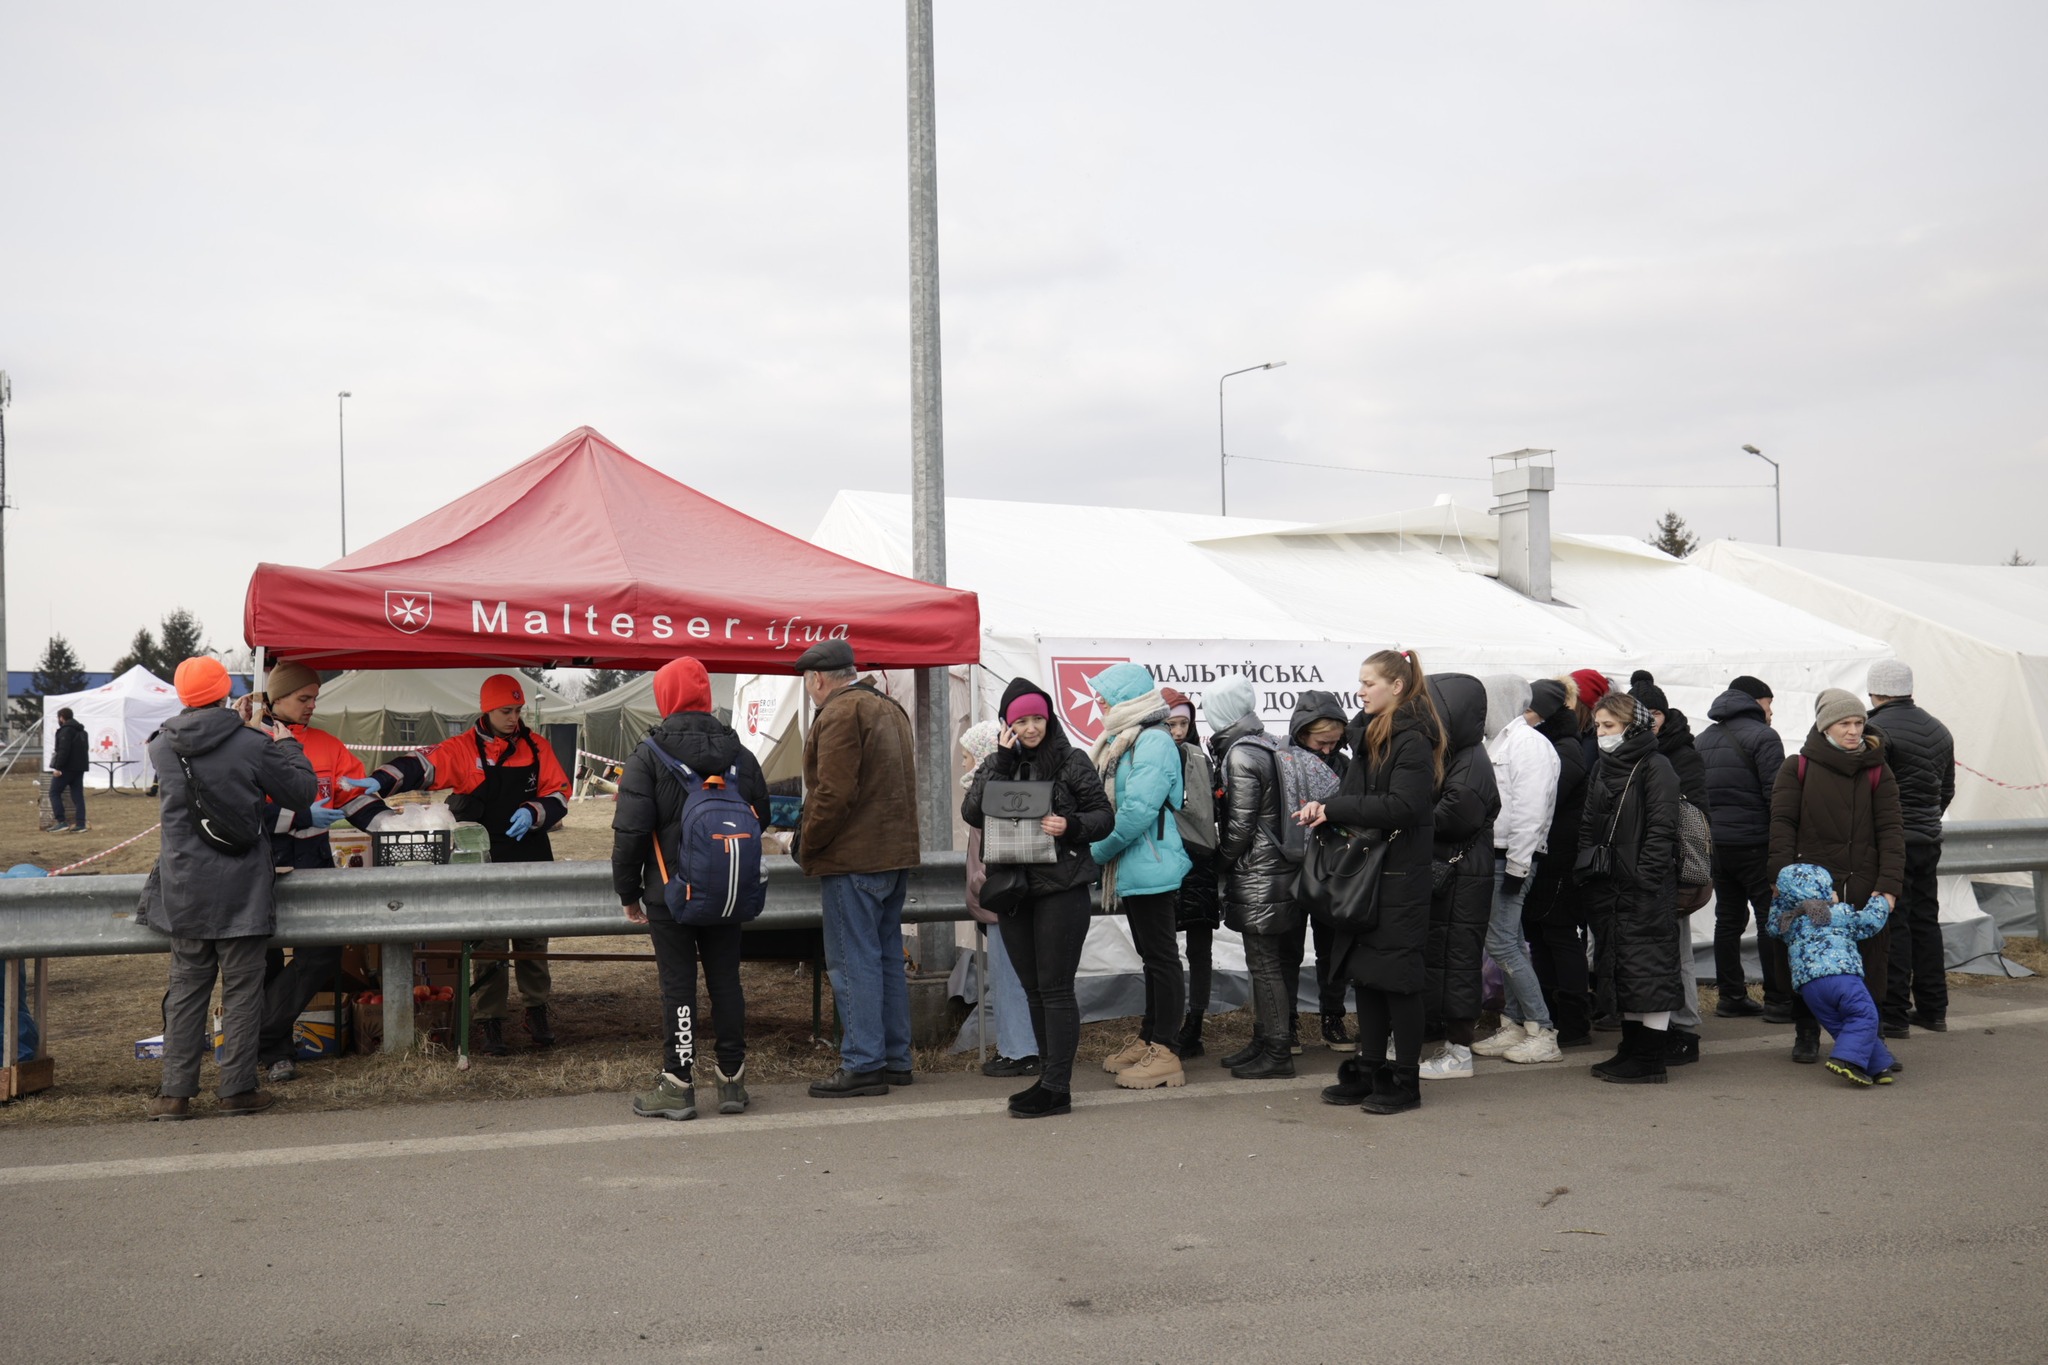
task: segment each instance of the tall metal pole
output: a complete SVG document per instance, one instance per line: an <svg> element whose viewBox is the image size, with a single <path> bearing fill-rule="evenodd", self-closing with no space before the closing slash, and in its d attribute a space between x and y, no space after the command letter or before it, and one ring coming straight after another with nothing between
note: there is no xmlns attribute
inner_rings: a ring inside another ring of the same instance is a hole
<svg viewBox="0 0 2048 1365"><path fill-rule="evenodd" d="M5 371L0 371L0 735L10 733L11 698L5 681L7 666L5 543L4 524L7 511L5 417L7 407L11 404L11 381Z"/></svg>
<svg viewBox="0 0 2048 1365"><path fill-rule="evenodd" d="M1762 453L1760 449L1752 445L1745 444L1742 448L1745 452L1754 455L1770 464L1773 469L1774 508L1776 524L1776 545L1782 548L1782 516L1781 467L1777 461Z"/></svg>
<svg viewBox="0 0 2048 1365"><path fill-rule="evenodd" d="M352 396L351 391L340 391L337 396L338 454L340 485L340 527L341 553L344 558L347 554L346 527L345 433L345 400Z"/></svg>
<svg viewBox="0 0 2048 1365"><path fill-rule="evenodd" d="M906 0L912 425L913 571L917 579L936 584L946 583L946 562L933 29L932 0ZM952 744L948 669L941 667L918 670L915 681L921 845L928 852L953 848ZM918 955L926 971L949 970L957 951L951 924L920 927Z"/></svg>
<svg viewBox="0 0 2048 1365"><path fill-rule="evenodd" d="M1224 381L1234 376L1259 370L1268 370L1283 367L1289 362L1283 360L1249 367L1229 372L1219 378L1218 386L1220 515L1227 516L1227 456L1225 437Z"/></svg>

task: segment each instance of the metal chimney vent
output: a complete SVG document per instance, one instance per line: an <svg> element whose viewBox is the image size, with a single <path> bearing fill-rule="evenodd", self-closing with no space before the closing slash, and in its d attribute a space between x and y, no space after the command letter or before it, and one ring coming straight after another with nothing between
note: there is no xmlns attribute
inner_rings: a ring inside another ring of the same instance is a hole
<svg viewBox="0 0 2048 1365"><path fill-rule="evenodd" d="M1548 461L1553 450L1530 448L1491 457L1493 491L1497 502L1490 512L1498 518L1499 581L1537 602L1552 602L1549 496L1555 486L1555 469Z"/></svg>

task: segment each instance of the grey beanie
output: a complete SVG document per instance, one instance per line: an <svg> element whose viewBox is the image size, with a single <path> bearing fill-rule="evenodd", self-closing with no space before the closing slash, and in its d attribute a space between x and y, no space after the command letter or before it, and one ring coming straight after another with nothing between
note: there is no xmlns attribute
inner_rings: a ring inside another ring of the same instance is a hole
<svg viewBox="0 0 2048 1365"><path fill-rule="evenodd" d="M1242 677L1232 677L1203 692L1202 702L1203 715L1212 732L1221 731L1255 712L1255 692L1251 681Z"/></svg>
<svg viewBox="0 0 2048 1365"><path fill-rule="evenodd" d="M1867 712L1863 702L1853 694L1841 688L1829 688L1818 695L1816 706L1816 727L1824 732L1834 724L1850 718L1867 718Z"/></svg>
<svg viewBox="0 0 2048 1365"><path fill-rule="evenodd" d="M1868 693L1873 696L1892 697L1905 697L1913 695L1914 679L1911 667L1900 659L1878 661L1870 666L1867 684Z"/></svg>

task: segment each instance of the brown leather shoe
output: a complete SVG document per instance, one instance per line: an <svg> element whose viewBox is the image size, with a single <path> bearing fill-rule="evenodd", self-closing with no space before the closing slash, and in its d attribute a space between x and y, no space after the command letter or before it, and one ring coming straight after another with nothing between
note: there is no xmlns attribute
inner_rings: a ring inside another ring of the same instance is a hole
<svg viewBox="0 0 2048 1365"><path fill-rule="evenodd" d="M217 1106L222 1115L246 1115L259 1113L274 1105L274 1096L270 1093L258 1089L222 1098Z"/></svg>
<svg viewBox="0 0 2048 1365"><path fill-rule="evenodd" d="M146 1118L151 1121L171 1121L186 1120L191 1117L189 1097L171 1097L159 1095L151 1099L146 1111Z"/></svg>

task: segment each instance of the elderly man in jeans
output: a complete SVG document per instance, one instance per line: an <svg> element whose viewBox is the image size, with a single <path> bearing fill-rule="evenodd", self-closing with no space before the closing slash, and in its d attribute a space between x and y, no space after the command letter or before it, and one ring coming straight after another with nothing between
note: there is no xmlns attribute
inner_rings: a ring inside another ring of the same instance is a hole
<svg viewBox="0 0 2048 1365"><path fill-rule="evenodd" d="M797 662L816 713L805 744L803 767L805 798L796 851L804 872L821 880L826 958L842 1032L840 1070L810 1085L812 1097L833 1098L879 1095L912 1081L909 1004L902 945L902 912L910 869L920 862L915 756L910 723L901 706L858 678L853 649L845 640L830 640L809 648Z"/></svg>

